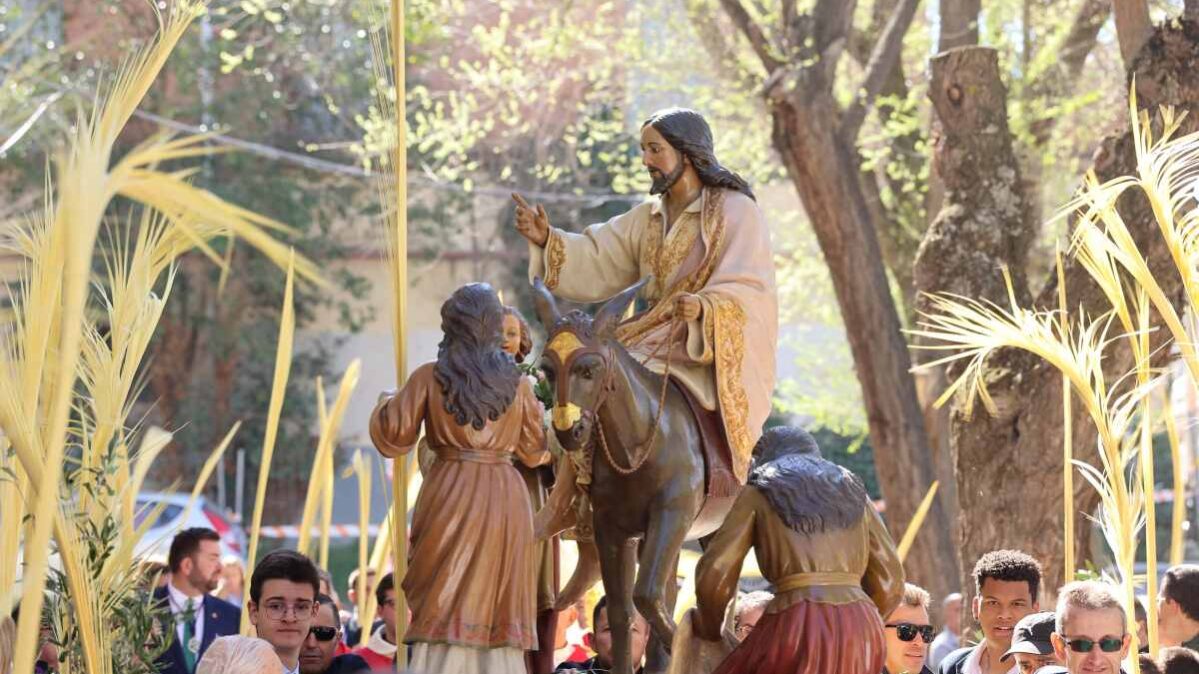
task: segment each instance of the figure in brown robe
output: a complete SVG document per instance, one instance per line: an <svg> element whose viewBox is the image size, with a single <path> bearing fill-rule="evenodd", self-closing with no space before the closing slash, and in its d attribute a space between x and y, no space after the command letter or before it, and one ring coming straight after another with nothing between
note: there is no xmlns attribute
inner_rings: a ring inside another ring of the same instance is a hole
<svg viewBox="0 0 1199 674"><path fill-rule="evenodd" d="M399 393L384 397L371 416L370 433L375 446L387 457L398 457L412 450L422 429L437 458L423 481L414 512L409 567L402 586L414 616L404 641L413 644L412 670L448 674L526 674L524 651L536 649L536 592L529 580L535 574L532 511L524 481L513 465L514 457L530 467L549 462L542 423L542 410L530 385L501 347L502 304L487 284L469 284L458 289L441 308L443 337L436 361L419 366Z"/></svg>
<svg viewBox="0 0 1199 674"><path fill-rule="evenodd" d="M752 547L764 577L774 585L775 597L749 636L715 670L717 674L878 674L884 666L886 651L882 620L901 600L904 584L903 571L891 538L858 479L847 470L822 458L812 437L798 428L781 427L768 430L759 441L749 481L704 553L696 573L697 609L693 616L695 635L709 641L719 640L725 611L736 592L744 558Z"/></svg>

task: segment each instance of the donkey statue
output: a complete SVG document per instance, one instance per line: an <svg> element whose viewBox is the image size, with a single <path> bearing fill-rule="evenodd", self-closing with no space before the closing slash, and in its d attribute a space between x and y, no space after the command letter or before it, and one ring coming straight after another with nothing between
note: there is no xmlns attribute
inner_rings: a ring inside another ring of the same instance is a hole
<svg viewBox="0 0 1199 674"><path fill-rule="evenodd" d="M652 628L645 671L657 674L667 671L675 625L673 617L678 559L683 542L707 535L719 528L736 495L710 496L705 488L708 465L704 428L679 385L645 367L614 338L617 326L645 280L606 301L593 318L580 310L561 315L551 294L538 278L533 283L537 315L549 334L540 365L554 393L554 428L561 446L568 451L581 451L590 444L593 452L590 489L601 574L608 600L608 617L612 632L613 674L633 674L630 650L630 627L634 606Z"/></svg>

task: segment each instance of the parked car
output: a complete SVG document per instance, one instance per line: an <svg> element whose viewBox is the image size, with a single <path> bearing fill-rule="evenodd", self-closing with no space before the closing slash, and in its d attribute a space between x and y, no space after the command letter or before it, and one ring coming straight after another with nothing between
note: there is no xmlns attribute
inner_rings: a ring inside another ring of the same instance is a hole
<svg viewBox="0 0 1199 674"><path fill-rule="evenodd" d="M172 539L176 533L186 528L201 527L212 529L221 537L220 545L222 557L235 556L244 562L246 557L247 539L246 533L233 514L226 511L204 497L199 497L190 512L185 515L190 494L168 494L153 492L143 492L136 498L136 510L135 527L140 526L156 505L165 504L156 522L145 534L136 549L137 555L166 561Z"/></svg>

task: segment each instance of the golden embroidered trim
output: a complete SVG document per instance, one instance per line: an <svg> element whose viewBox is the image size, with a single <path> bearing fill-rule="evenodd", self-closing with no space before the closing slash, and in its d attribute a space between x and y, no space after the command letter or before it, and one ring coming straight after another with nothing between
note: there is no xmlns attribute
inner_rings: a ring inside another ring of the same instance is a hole
<svg viewBox="0 0 1199 674"><path fill-rule="evenodd" d="M676 274L680 265L690 253L699 234L699 228L691 221L694 216L690 213L681 214L679 218L666 236L666 244L663 243L663 215L659 213L651 216L648 234L643 251L643 264L651 269L655 278L654 283L660 289L664 289L666 285Z"/></svg>
<svg viewBox="0 0 1199 674"><path fill-rule="evenodd" d="M749 401L742 382L742 369L745 355L744 334L746 319L744 312L738 303L731 299L714 297L712 303L715 308L716 378L718 396L727 438L732 449L734 474L742 484L747 480L749 458L752 452L752 442L748 427Z"/></svg>
<svg viewBox="0 0 1199 674"><path fill-rule="evenodd" d="M545 249L546 269L546 277L544 282L548 290L553 291L558 285L561 272L566 260L566 248L564 239L556 229L550 229Z"/></svg>
<svg viewBox="0 0 1199 674"><path fill-rule="evenodd" d="M635 319L620 326L617 333L618 340L627 348L636 345L647 333L669 322L668 316L675 296L682 292L695 294L706 285L714 270L725 243L725 221L723 210L726 190L705 188L703 213L701 225L707 244L705 256L695 272L687 274L678 279L650 310Z"/></svg>

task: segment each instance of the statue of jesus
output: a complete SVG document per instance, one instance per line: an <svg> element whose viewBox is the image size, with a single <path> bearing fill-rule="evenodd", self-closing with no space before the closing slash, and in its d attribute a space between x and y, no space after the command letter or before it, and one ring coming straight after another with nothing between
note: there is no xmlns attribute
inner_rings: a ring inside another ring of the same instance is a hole
<svg viewBox="0 0 1199 674"><path fill-rule="evenodd" d="M726 459L723 465L709 465L709 494L723 479L734 490L746 481L750 456L772 406L777 336L777 294L769 231L748 182L716 161L712 131L699 112L674 108L655 113L640 128L641 159L651 179L651 199L604 223L592 225L578 234L551 227L544 209L516 196L515 227L530 242L529 278L540 277L557 297L576 302L594 302L607 298L645 278L652 277L642 293L649 307L620 325L617 339L654 372L668 372L701 410L716 416L723 431ZM569 461L543 516L538 519L538 535L553 535L571 524L570 502L574 493L564 493L562 482L573 484L578 466Z"/></svg>

